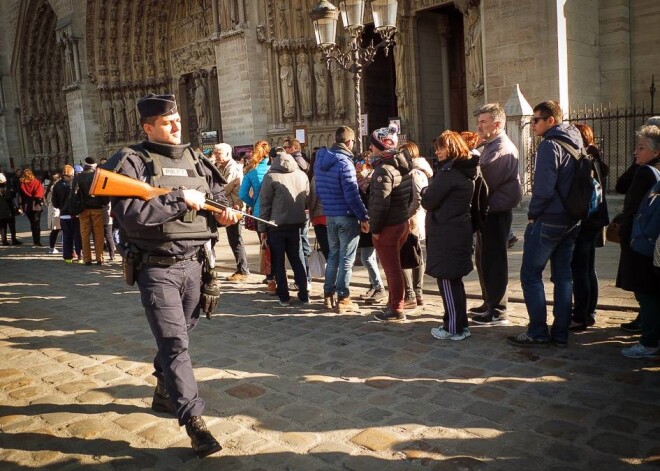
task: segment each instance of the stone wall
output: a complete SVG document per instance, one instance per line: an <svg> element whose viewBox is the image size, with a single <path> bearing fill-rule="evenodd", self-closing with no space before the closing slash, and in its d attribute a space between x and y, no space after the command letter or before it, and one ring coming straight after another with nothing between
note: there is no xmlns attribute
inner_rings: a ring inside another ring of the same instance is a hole
<svg viewBox="0 0 660 471"><path fill-rule="evenodd" d="M11 74L12 60L12 53L15 44L16 26L20 9L20 0L7 0L2 2L2 15L0 15L0 76L2 80L2 91L4 95L4 109L0 110L0 135L3 141L0 145L0 170L5 171L11 168L9 158L13 158L14 166L21 166L23 152L20 140L20 132L18 124L18 117L14 110L17 106L17 99Z"/></svg>
<svg viewBox="0 0 660 471"><path fill-rule="evenodd" d="M658 105L660 101L660 28L659 24L660 16L660 2L656 0L635 0L630 3L632 9L630 25L631 33L631 45L629 54L631 67L631 79L632 101L637 104L650 103L650 96L649 89L651 82L651 75L655 73L656 85L659 91L656 95L655 102L655 111L660 110Z"/></svg>
<svg viewBox="0 0 660 471"><path fill-rule="evenodd" d="M532 104L548 98L557 98L559 94L557 46L557 27L555 1L523 0L491 0L483 3L483 16L485 24L484 39L485 51L486 101L505 103L516 83L519 83L524 94Z"/></svg>
<svg viewBox="0 0 660 471"><path fill-rule="evenodd" d="M601 97L600 86L601 77L599 56L600 28L598 9L599 0L571 0L566 3L564 9L567 25L568 80L569 104L572 109L579 108L599 102Z"/></svg>

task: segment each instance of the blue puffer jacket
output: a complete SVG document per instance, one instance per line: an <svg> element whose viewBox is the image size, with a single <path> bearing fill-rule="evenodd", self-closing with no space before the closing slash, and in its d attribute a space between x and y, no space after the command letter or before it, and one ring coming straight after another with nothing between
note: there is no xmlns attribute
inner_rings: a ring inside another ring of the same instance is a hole
<svg viewBox="0 0 660 471"><path fill-rule="evenodd" d="M528 219L538 219L559 224L575 224L577 220L569 215L559 194L567 196L574 177L576 166L576 160L559 144L554 140L560 140L577 149L582 146L582 139L579 130L573 125L566 123L560 123L547 131L544 135L544 139L538 147L534 172L534 179L532 195L528 210Z"/></svg>
<svg viewBox="0 0 660 471"><path fill-rule="evenodd" d="M322 148L317 152L314 170L317 194L322 203L324 216L354 216L360 221L368 221L367 210L360 198L355 169L352 159L353 155L345 146L335 144L330 149Z"/></svg>
<svg viewBox="0 0 660 471"><path fill-rule="evenodd" d="M263 179L270 167L268 158L264 158L256 167L248 172L244 177L239 190L239 197L245 204L253 209L252 214L258 217L260 214L259 195ZM250 196L250 189L252 189L252 196Z"/></svg>

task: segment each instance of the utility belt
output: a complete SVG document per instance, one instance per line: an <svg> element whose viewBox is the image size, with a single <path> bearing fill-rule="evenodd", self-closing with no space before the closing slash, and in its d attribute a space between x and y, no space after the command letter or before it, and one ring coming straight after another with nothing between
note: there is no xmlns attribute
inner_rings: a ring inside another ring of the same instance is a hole
<svg viewBox="0 0 660 471"><path fill-rule="evenodd" d="M191 260L202 260L203 252L203 246L188 255L164 256L142 252L130 244L125 253L122 262L122 269L124 281L130 286L134 285L141 267L146 266L153 266L168 267L180 262Z"/></svg>

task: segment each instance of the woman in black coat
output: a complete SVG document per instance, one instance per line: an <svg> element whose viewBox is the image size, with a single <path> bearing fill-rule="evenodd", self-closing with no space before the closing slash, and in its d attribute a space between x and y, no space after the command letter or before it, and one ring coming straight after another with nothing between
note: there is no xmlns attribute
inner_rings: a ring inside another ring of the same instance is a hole
<svg viewBox="0 0 660 471"><path fill-rule="evenodd" d="M466 307L466 299L463 277L472 272L472 237L473 231L470 208L478 165L478 157L472 155L460 134L452 131L445 131L435 140L435 153L440 162L432 181L423 193L421 203L423 208L427 210L426 220L427 246L426 274L436 278L439 290L442 295L445 313L443 319L445 325L431 330L433 337L443 340L462 340L470 336Z"/></svg>
<svg viewBox="0 0 660 471"><path fill-rule="evenodd" d="M646 256L636 252L630 246L632 229L635 216L643 200L648 192L657 181L656 173L650 166L660 171L660 128L653 126L643 126L637 134L637 142L635 150L635 161L639 166L634 175L632 182L625 196L622 214L616 218L620 223L621 252L616 282L616 286L624 290L633 292L639 304L639 316L642 331L640 342L621 351L624 356L636 358L660 357L660 302L659 281L655 275L652 256Z"/></svg>

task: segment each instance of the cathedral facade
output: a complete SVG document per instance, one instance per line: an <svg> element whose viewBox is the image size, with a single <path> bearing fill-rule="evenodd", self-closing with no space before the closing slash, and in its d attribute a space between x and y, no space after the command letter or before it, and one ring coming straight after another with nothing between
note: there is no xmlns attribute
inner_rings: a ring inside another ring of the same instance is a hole
<svg viewBox="0 0 660 471"><path fill-rule="evenodd" d="M184 126L184 140L198 146L221 141L242 147L264 138L276 144L302 130L307 148L331 144L338 125L356 125L353 75L326 61L317 47L309 13L318 0L4 0L0 32L0 170L29 167L42 171L60 169L64 163L79 162L87 156L100 158L142 138L135 101L148 93L176 93ZM370 130L398 118L404 135L428 150L434 137L445 129L474 129L473 111L486 102L506 102L517 83L531 104L547 99L558 99L565 109L603 102L630 104L649 100L653 74L660 77L658 54L660 1L646 0L399 0L396 44L387 56L380 51L361 79L362 109ZM380 39L373 29L367 1L363 45ZM337 42L345 46L349 38L342 31Z"/></svg>

